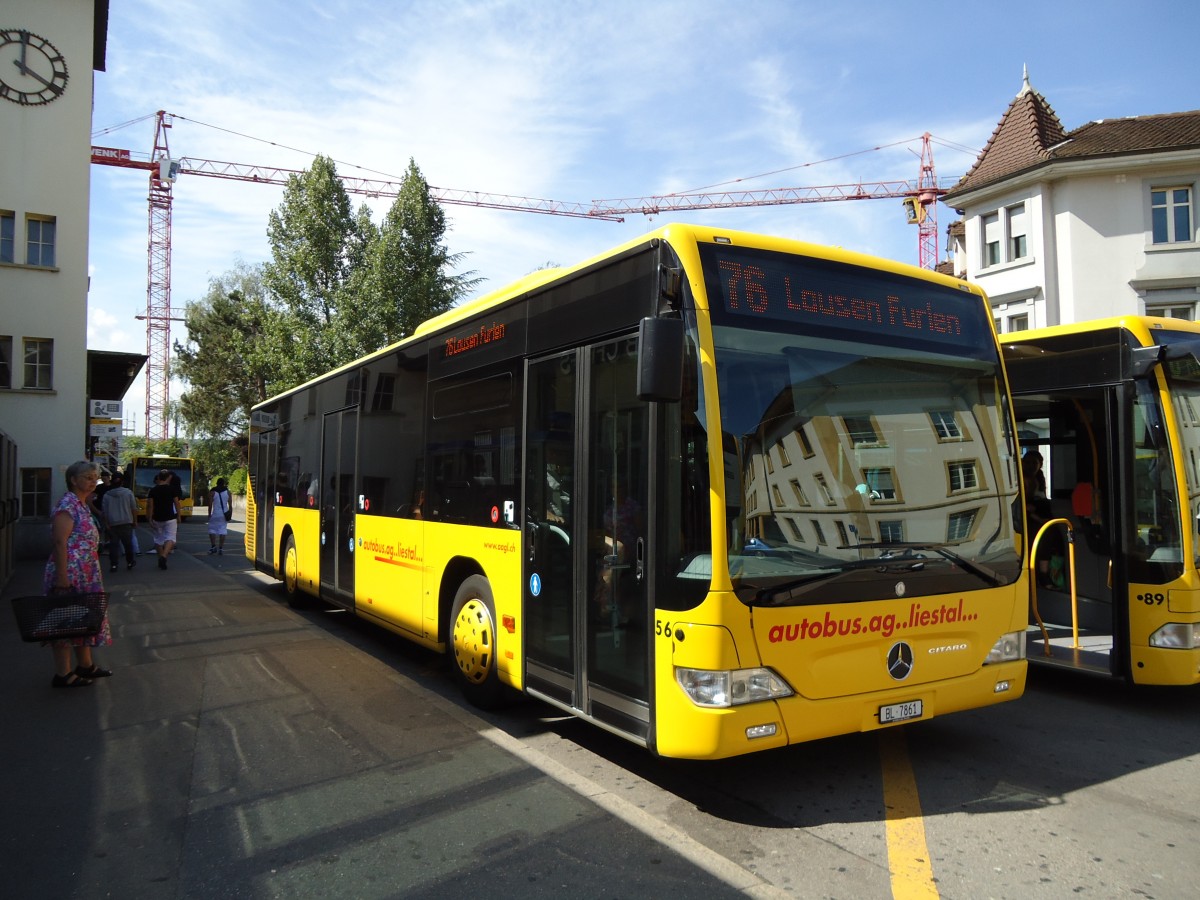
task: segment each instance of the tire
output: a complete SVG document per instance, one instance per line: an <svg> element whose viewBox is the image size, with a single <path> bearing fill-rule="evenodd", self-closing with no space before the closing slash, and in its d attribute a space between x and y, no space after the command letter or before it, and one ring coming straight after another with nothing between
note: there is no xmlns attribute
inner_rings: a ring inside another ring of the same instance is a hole
<svg viewBox="0 0 1200 900"><path fill-rule="evenodd" d="M497 674L495 612L490 585L486 578L476 575L468 578L461 584L452 603L448 632L448 653L454 679L458 682L465 698L475 707L487 710L495 709L503 705L506 698L506 691Z"/></svg>
<svg viewBox="0 0 1200 900"><path fill-rule="evenodd" d="M289 606L296 609L302 608L306 605L305 596L299 586L299 561L294 536L289 534L286 540L283 555L283 584Z"/></svg>

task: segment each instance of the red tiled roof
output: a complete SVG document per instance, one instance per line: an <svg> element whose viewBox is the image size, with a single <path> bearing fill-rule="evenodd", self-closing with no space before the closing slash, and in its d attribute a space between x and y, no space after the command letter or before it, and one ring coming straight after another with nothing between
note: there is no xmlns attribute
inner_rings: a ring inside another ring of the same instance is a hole
<svg viewBox="0 0 1200 900"><path fill-rule="evenodd" d="M1069 133L1065 132L1056 114L1042 95L1030 87L1027 78L1024 87L1010 105L972 168L945 196L950 202L957 195L991 184L1056 160L1071 160L1200 147L1200 110L1090 122Z"/></svg>

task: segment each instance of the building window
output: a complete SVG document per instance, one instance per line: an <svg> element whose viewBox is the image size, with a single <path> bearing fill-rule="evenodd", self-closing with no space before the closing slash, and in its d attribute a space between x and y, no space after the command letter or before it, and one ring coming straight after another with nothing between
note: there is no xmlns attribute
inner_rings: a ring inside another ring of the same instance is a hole
<svg viewBox="0 0 1200 900"><path fill-rule="evenodd" d="M20 472L21 484L21 516L27 518L48 518L50 514L51 492L51 468L22 468Z"/></svg>
<svg viewBox="0 0 1200 900"><path fill-rule="evenodd" d="M1000 219L998 213L993 213L982 217L984 238L982 268L998 265L1001 261L1001 236Z"/></svg>
<svg viewBox="0 0 1200 900"><path fill-rule="evenodd" d="M0 209L0 262L9 263L15 263L15 212Z"/></svg>
<svg viewBox="0 0 1200 900"><path fill-rule="evenodd" d="M843 416L842 418L846 433L854 447L867 446L877 446L879 442L879 436L875 426L870 416Z"/></svg>
<svg viewBox="0 0 1200 900"><path fill-rule="evenodd" d="M12 386L12 336L0 335L0 389L10 389Z"/></svg>
<svg viewBox="0 0 1200 900"><path fill-rule="evenodd" d="M836 505L833 497L826 480L824 474L815 474L814 478L825 505L830 506Z"/></svg>
<svg viewBox="0 0 1200 900"><path fill-rule="evenodd" d="M974 490L979 487L976 464L973 460L965 462L951 462L948 467L950 488L951 492Z"/></svg>
<svg viewBox="0 0 1200 900"><path fill-rule="evenodd" d="M801 425L794 430L799 439L803 456L806 458L810 458L814 455L814 451L805 430L805 426Z"/></svg>
<svg viewBox="0 0 1200 900"><path fill-rule="evenodd" d="M782 509L785 505L785 501L778 485L772 485L771 488L773 498L777 509Z"/></svg>
<svg viewBox="0 0 1200 900"><path fill-rule="evenodd" d="M53 217L27 215L26 219L27 227L27 235L26 264L32 266L52 267L56 266L55 257L55 247L56 223Z"/></svg>
<svg viewBox="0 0 1200 900"><path fill-rule="evenodd" d="M1030 317L1029 313L1021 313L995 320L997 325L997 331L1000 333L1009 333L1029 330L1030 326Z"/></svg>
<svg viewBox="0 0 1200 900"><path fill-rule="evenodd" d="M809 502L798 480L796 479L790 479L790 484L798 504L802 506L810 506Z"/></svg>
<svg viewBox="0 0 1200 900"><path fill-rule="evenodd" d="M955 414L953 410L934 410L927 413L940 441L956 441L962 439L962 433Z"/></svg>
<svg viewBox="0 0 1200 900"><path fill-rule="evenodd" d="M781 440L776 446L780 461L781 466L786 467L791 464L790 458L786 450L785 444Z"/></svg>
<svg viewBox="0 0 1200 900"><path fill-rule="evenodd" d="M783 519L788 525L793 537L797 543L803 543L804 539L798 522L791 519Z"/></svg>
<svg viewBox="0 0 1200 900"><path fill-rule="evenodd" d="M1180 319L1191 321L1194 317L1194 307L1190 304L1184 305L1176 305L1156 307L1147 306L1146 315Z"/></svg>
<svg viewBox="0 0 1200 900"><path fill-rule="evenodd" d="M372 411L392 411L396 377L391 373L380 373L377 377L374 394L372 400Z"/></svg>
<svg viewBox="0 0 1200 900"><path fill-rule="evenodd" d="M50 390L53 386L53 340L26 338L24 342L23 367L23 388L33 390Z"/></svg>
<svg viewBox="0 0 1200 900"><path fill-rule="evenodd" d="M947 541L951 542L967 540L970 536L979 510L975 509L950 515L948 520Z"/></svg>
<svg viewBox="0 0 1200 900"><path fill-rule="evenodd" d="M816 535L817 543L820 545L826 545L827 543L823 530L820 524L817 520L814 519L809 521Z"/></svg>
<svg viewBox="0 0 1200 900"><path fill-rule="evenodd" d="M872 500L893 501L897 500L893 468L866 468L864 472L864 479L869 491L869 495Z"/></svg>
<svg viewBox="0 0 1200 900"><path fill-rule="evenodd" d="M886 520L879 522L879 533L881 541L890 542L904 542L904 529L902 520Z"/></svg>
<svg viewBox="0 0 1200 900"><path fill-rule="evenodd" d="M1193 241L1191 207L1191 187L1186 187L1151 188L1152 239L1154 244L1189 242Z"/></svg>
<svg viewBox="0 0 1200 900"><path fill-rule="evenodd" d="M835 524L838 534L840 549L849 546L849 540L847 530L844 522L838 519Z"/></svg>
<svg viewBox="0 0 1200 900"><path fill-rule="evenodd" d="M1025 258L1027 254L1026 222L1025 205L1022 203L1007 209L1008 231L1008 260L1013 261Z"/></svg>
<svg viewBox="0 0 1200 900"><path fill-rule="evenodd" d="M1028 232L1026 206L1023 202L981 217L983 233L981 268L986 268L1020 260L1028 256Z"/></svg>

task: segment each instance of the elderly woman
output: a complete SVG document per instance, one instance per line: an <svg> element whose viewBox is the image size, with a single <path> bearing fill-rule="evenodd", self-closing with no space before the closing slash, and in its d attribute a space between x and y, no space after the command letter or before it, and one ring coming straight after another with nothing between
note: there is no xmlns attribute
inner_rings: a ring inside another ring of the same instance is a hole
<svg viewBox="0 0 1200 900"><path fill-rule="evenodd" d="M46 594L66 592L91 593L104 590L98 554L99 534L90 511L89 500L99 480L99 465L82 459L66 469L67 490L52 514L53 549L45 568L44 587ZM93 660L92 647L112 644L107 616L99 633L90 637L50 641L56 668L52 687L75 687L91 685L95 678L110 676L112 672L98 666ZM77 666L71 670L72 649Z"/></svg>

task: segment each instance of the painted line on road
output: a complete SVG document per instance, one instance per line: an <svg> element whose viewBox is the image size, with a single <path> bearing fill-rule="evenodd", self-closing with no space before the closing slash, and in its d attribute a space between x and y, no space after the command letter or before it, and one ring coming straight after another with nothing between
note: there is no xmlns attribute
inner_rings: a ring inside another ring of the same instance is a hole
<svg viewBox="0 0 1200 900"><path fill-rule="evenodd" d="M897 727L879 733L889 870L893 897L897 900L933 900L940 896L935 883L926 838L920 801L902 730Z"/></svg>

